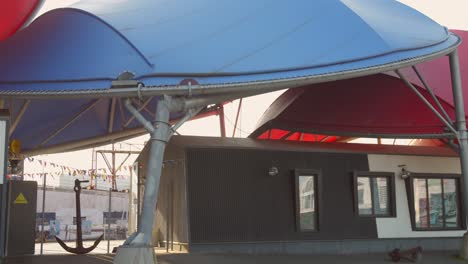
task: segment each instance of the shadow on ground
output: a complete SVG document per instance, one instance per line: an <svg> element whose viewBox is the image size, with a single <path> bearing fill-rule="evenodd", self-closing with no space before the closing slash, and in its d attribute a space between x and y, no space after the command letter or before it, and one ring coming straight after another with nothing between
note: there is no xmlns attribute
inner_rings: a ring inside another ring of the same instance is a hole
<svg viewBox="0 0 468 264"><path fill-rule="evenodd" d="M15 257L9 258L3 263L8 264L83 264L105 264L112 263L113 256L107 255L91 255L87 256L87 255L83 256L83 255L79 256L75 255L46 255L42 256L37 256Z"/></svg>
<svg viewBox="0 0 468 264"><path fill-rule="evenodd" d="M220 255L212 254L208 255L198 254L169 254L158 256L159 264L320 264L324 263L337 264L377 264L381 263L384 264L394 263L384 254L360 255L343 255L339 256L327 255L261 255L257 256L247 255ZM465 262L456 258L456 254L451 252L432 252L423 254L423 258L420 264L464 264ZM399 263L411 263L408 261L403 261Z"/></svg>
<svg viewBox="0 0 468 264"><path fill-rule="evenodd" d="M358 255L343 255L339 256L325 255L240 255L218 254L158 254L158 263L161 264L287 264L322 264L326 263L335 264L378 264L380 263L385 264L394 263L384 254ZM105 264L112 263L113 255L89 255L83 256L65 255L34 256L10 258L4 263L11 264L84 264ZM462 264L467 262L457 259L454 252L428 252L423 254L423 258L420 264ZM411 263L408 261L403 261L399 263Z"/></svg>

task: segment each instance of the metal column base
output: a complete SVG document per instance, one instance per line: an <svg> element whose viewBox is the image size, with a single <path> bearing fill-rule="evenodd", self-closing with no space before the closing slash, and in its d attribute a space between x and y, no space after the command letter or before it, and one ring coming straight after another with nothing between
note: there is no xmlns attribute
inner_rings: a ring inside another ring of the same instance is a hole
<svg viewBox="0 0 468 264"><path fill-rule="evenodd" d="M156 256L152 247L136 247L122 246L118 248L113 261L114 264L157 264Z"/></svg>

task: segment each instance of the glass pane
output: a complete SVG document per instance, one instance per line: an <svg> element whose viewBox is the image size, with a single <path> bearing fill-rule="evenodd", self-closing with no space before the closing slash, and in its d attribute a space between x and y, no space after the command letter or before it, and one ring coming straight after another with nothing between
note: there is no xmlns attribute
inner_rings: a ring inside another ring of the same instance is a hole
<svg viewBox="0 0 468 264"><path fill-rule="evenodd" d="M444 195L445 215L444 213L446 223L446 227L458 227L458 198L456 188L456 180L454 179L443 179L444 189Z"/></svg>
<svg viewBox="0 0 468 264"><path fill-rule="evenodd" d="M414 179L413 183L414 189L414 198L415 218L415 222L416 228L427 228L429 227L427 207L428 203L427 196L427 192L426 179Z"/></svg>
<svg viewBox="0 0 468 264"><path fill-rule="evenodd" d="M315 205L315 187L314 176L299 176L299 191L300 211L299 209L300 217L300 230L315 230L315 224L316 226L315 220L316 216Z"/></svg>
<svg viewBox="0 0 468 264"><path fill-rule="evenodd" d="M357 180L357 185L358 203L359 215L372 215L372 196L370 186L371 186L370 179L369 177L358 177Z"/></svg>
<svg viewBox="0 0 468 264"><path fill-rule="evenodd" d="M429 207L430 217L430 228L443 228L443 217L442 194L442 179L428 179L429 204L430 208Z"/></svg>
<svg viewBox="0 0 468 264"><path fill-rule="evenodd" d="M388 188L388 183L389 179L386 177L379 177L374 179L373 183L374 195L374 207L375 205L374 211L376 215L388 215L390 214L389 209Z"/></svg>

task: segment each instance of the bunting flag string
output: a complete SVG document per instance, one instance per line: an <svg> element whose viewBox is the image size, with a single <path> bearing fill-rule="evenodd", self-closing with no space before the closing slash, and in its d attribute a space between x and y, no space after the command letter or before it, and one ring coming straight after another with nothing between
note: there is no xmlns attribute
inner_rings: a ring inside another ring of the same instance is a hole
<svg viewBox="0 0 468 264"><path fill-rule="evenodd" d="M79 169L55 163L42 160L36 158L28 157L28 162L38 162L39 164L46 172L30 173L25 173L24 176L30 178L40 177L41 178L44 176L50 176L54 179L64 175L68 175L74 177L81 177L83 180L87 177L91 177L105 181L112 181L112 174L110 170L106 168L88 169L89 170ZM119 171L120 172L124 171L128 173L133 169L133 165L123 165ZM116 179L126 179L129 175L116 174Z"/></svg>

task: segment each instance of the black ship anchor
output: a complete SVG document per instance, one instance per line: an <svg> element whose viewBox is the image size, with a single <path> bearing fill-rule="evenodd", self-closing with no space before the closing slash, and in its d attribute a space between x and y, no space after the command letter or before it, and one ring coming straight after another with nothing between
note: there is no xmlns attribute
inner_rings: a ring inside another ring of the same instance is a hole
<svg viewBox="0 0 468 264"><path fill-rule="evenodd" d="M90 182L88 181L81 181L76 178L74 189L76 197L76 224L77 228L76 233L76 248L72 248L67 246L61 239L56 236L55 237L58 243L67 251L71 253L78 254L85 254L90 252L95 249L103 238L104 234L99 237L94 243L91 247L87 248L83 247L82 231L81 212L80 200L81 184L83 182Z"/></svg>

